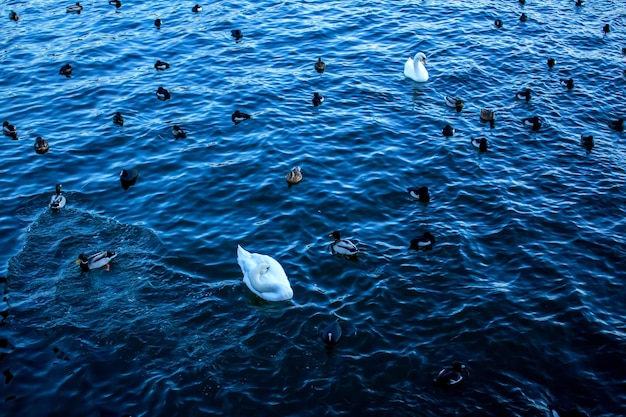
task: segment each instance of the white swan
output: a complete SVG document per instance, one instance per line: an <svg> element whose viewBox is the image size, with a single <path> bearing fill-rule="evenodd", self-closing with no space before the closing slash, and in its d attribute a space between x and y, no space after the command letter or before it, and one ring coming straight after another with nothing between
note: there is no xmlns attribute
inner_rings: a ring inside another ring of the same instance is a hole
<svg viewBox="0 0 626 417"><path fill-rule="evenodd" d="M293 298L293 292L286 274L279 262L269 256L256 253L250 253L238 245L237 252L237 261L243 273L243 281L253 293L268 301L281 301Z"/></svg>
<svg viewBox="0 0 626 417"><path fill-rule="evenodd" d="M410 78L417 82L424 82L428 81L429 75L424 65L426 62L426 55L422 52L418 52L413 59L409 58L405 63L404 72L405 77Z"/></svg>

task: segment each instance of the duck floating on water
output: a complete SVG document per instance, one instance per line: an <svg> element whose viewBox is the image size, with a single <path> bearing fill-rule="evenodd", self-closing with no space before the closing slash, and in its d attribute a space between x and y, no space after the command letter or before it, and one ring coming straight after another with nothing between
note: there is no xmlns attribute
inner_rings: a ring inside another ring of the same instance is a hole
<svg viewBox="0 0 626 417"><path fill-rule="evenodd" d="M291 299L293 296L293 292L286 274L280 263L270 256L257 253L250 253L239 245L237 246L237 261L243 274L243 281L253 293L267 301L277 302Z"/></svg>
<svg viewBox="0 0 626 417"><path fill-rule="evenodd" d="M286 179L287 183L291 185L296 184L302 181L303 177L300 166L294 166L296 167L292 168L286 176Z"/></svg>
<svg viewBox="0 0 626 417"><path fill-rule="evenodd" d="M15 140L17 140L18 132L14 125L9 123L8 121L4 121L3 124L3 134L6 136L10 137Z"/></svg>
<svg viewBox="0 0 626 417"><path fill-rule="evenodd" d="M479 116L481 121L485 122L489 122L492 128L494 127L496 115L494 111L484 108L480 110L480 114Z"/></svg>
<svg viewBox="0 0 626 417"><path fill-rule="evenodd" d="M45 154L49 149L49 144L46 140L41 137L37 137L35 141L34 148L37 154Z"/></svg>
<svg viewBox="0 0 626 417"><path fill-rule="evenodd" d="M445 102L448 107L455 108L457 112L461 112L463 108L464 104L462 100L456 97L450 96L446 96L445 98Z"/></svg>
<svg viewBox="0 0 626 417"><path fill-rule="evenodd" d="M332 252L336 254L347 256L355 256L359 253L356 245L347 239L342 239L339 231L335 231L328 236L331 237L335 240L331 245Z"/></svg>
<svg viewBox="0 0 626 417"><path fill-rule="evenodd" d="M560 82L563 84L570 90L574 88L574 81L571 77L570 79L560 79Z"/></svg>
<svg viewBox="0 0 626 417"><path fill-rule="evenodd" d="M115 113L113 117L113 123L117 125L122 126L124 125L124 117L119 111Z"/></svg>
<svg viewBox="0 0 626 417"><path fill-rule="evenodd" d="M610 31L610 26L609 24L605 24L603 28L603 32L605 35L609 33Z"/></svg>
<svg viewBox="0 0 626 417"><path fill-rule="evenodd" d="M479 151L483 152L487 151L488 147L488 143L486 138L482 137L480 138L471 138L471 142L473 146L479 149Z"/></svg>
<svg viewBox="0 0 626 417"><path fill-rule="evenodd" d="M321 337L322 342L327 346L333 346L337 344L341 338L342 334L342 329L339 323L336 321L326 326L322 332Z"/></svg>
<svg viewBox="0 0 626 417"><path fill-rule="evenodd" d="M520 99L524 99L528 102L531 98L531 90L529 89L525 89L527 90L521 91L516 93L516 98Z"/></svg>
<svg viewBox="0 0 626 417"><path fill-rule="evenodd" d="M608 125L611 129L621 132L625 131L624 130L624 123L623 125L624 119L622 118L618 118L620 119L609 121Z"/></svg>
<svg viewBox="0 0 626 417"><path fill-rule="evenodd" d="M172 129L172 134L174 135L175 139L183 139L187 137L187 134L185 130L178 125L174 125Z"/></svg>
<svg viewBox="0 0 626 417"><path fill-rule="evenodd" d="M70 63L63 65L59 71L59 74L62 75L66 76L68 78L71 76L73 68L72 67Z"/></svg>
<svg viewBox="0 0 626 417"><path fill-rule="evenodd" d="M159 29L160 29L162 24L162 20L160 18L156 18L158 19L155 19L154 24L158 30Z"/></svg>
<svg viewBox="0 0 626 417"><path fill-rule="evenodd" d="M49 207L56 210L63 208L66 204L66 199L64 195L62 195L61 188L62 188L62 184L57 184L55 188L55 195L52 196L50 200Z"/></svg>
<svg viewBox="0 0 626 417"><path fill-rule="evenodd" d="M232 37L237 41L241 40L243 36L242 31L238 29L232 29L231 32Z"/></svg>
<svg viewBox="0 0 626 417"><path fill-rule="evenodd" d="M83 9L83 7L81 3L80 2L76 2L76 4L67 7L67 13L73 13L80 14Z"/></svg>
<svg viewBox="0 0 626 417"><path fill-rule="evenodd" d="M172 97L171 96L168 90L163 87L158 87L156 94L158 99L164 101L168 100Z"/></svg>
<svg viewBox="0 0 626 417"><path fill-rule="evenodd" d="M522 119L522 124L527 127L530 127L532 131L539 131L543 125L539 116L534 116L528 118Z"/></svg>
<svg viewBox="0 0 626 417"><path fill-rule="evenodd" d="M157 60L154 66L157 71L163 71L170 68L170 64L164 61L158 60Z"/></svg>
<svg viewBox="0 0 626 417"><path fill-rule="evenodd" d="M198 4L196 4L196 5L192 7L192 12L197 13L202 11L203 9L201 8L203 7Z"/></svg>
<svg viewBox="0 0 626 417"><path fill-rule="evenodd" d="M433 380L434 385L442 387L449 387L457 385L461 383L469 374L466 366L460 362L456 362L450 367L445 368L441 370Z"/></svg>
<svg viewBox="0 0 626 417"><path fill-rule="evenodd" d="M455 129L448 124L446 125L445 125L442 131L442 134L447 137L449 137L453 136L456 131L456 129Z"/></svg>
<svg viewBox="0 0 626 417"><path fill-rule="evenodd" d="M422 187L411 187L407 188L407 190L410 196L417 199L421 202L422 202L426 203L430 201L430 195L428 187L424 186L420 186Z"/></svg>
<svg viewBox="0 0 626 417"><path fill-rule="evenodd" d="M588 151L586 152L590 152L594 146L594 140L593 136L589 135L590 136L581 135L581 145Z"/></svg>
<svg viewBox="0 0 626 417"><path fill-rule="evenodd" d="M324 101L324 97L319 94L318 92L314 92L314 96L312 100L312 102L314 106L318 106L322 104Z"/></svg>
<svg viewBox="0 0 626 417"><path fill-rule="evenodd" d="M114 5L116 8L120 8L122 5L121 1L119 0L110 0L109 3L110 5Z"/></svg>
<svg viewBox="0 0 626 417"><path fill-rule="evenodd" d="M528 16L524 13L523 12L520 16L520 21L522 22L526 22L528 20Z"/></svg>
<svg viewBox="0 0 626 417"><path fill-rule="evenodd" d="M500 19L496 19L494 22L494 24L497 28L501 28L503 25L502 21Z"/></svg>
<svg viewBox="0 0 626 417"><path fill-rule="evenodd" d="M243 121L251 118L251 116L238 110L235 110L231 116L231 120L236 124L237 124Z"/></svg>
<svg viewBox="0 0 626 417"><path fill-rule="evenodd" d="M122 188L125 190L134 185L135 185L136 181L138 178L139 173L137 169L129 169L131 170L122 169L120 173L120 180Z"/></svg>
<svg viewBox="0 0 626 417"><path fill-rule="evenodd" d="M81 253L75 263L80 265L80 269L84 272L100 268L104 266L107 272L110 270L109 262L117 256L117 253L113 251L103 251L96 253L89 256Z"/></svg>
<svg viewBox="0 0 626 417"><path fill-rule="evenodd" d="M9 14L9 19L16 22L19 20L19 15L14 11L10 11Z"/></svg>
<svg viewBox="0 0 626 417"><path fill-rule="evenodd" d="M428 70L425 68L426 60L426 55L422 52L417 52L413 58L414 59L408 58L404 67L404 73L405 77L409 78L416 82L420 83L427 82L429 78Z"/></svg>
<svg viewBox="0 0 626 417"><path fill-rule="evenodd" d="M419 236L411 240L410 243L409 249L420 250L424 250L431 249L435 242L435 237L431 233L427 231L428 232L424 232L422 236Z"/></svg>
<svg viewBox="0 0 626 417"><path fill-rule="evenodd" d="M326 67L326 63L322 61L322 59L320 56L315 64L315 70L320 74L324 72Z"/></svg>
<svg viewBox="0 0 626 417"><path fill-rule="evenodd" d="M556 60L553 58L548 58L547 60L547 64L550 69L553 68L556 63Z"/></svg>

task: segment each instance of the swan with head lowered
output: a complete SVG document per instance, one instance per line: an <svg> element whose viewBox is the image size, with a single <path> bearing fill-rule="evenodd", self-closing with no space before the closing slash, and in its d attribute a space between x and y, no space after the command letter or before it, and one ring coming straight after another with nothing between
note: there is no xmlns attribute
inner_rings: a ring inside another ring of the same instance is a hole
<svg viewBox="0 0 626 417"><path fill-rule="evenodd" d="M426 55L422 52L417 52L413 59L409 58L407 60L405 63L404 72L405 77L409 78L417 82L424 82L428 81L429 77L428 71L426 69L424 64L426 63Z"/></svg>
<svg viewBox="0 0 626 417"><path fill-rule="evenodd" d="M237 253L237 261L243 273L243 280L250 290L257 295L267 301L282 301L291 299L293 296L293 292L286 274L279 262L269 256L256 253L250 253L238 244Z"/></svg>

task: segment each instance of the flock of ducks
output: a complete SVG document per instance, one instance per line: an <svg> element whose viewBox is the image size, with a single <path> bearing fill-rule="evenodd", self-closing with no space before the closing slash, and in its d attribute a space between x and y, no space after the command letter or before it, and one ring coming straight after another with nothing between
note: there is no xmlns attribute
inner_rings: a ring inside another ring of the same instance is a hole
<svg viewBox="0 0 626 417"><path fill-rule="evenodd" d="M252 293L268 301L282 301L291 299L294 295L287 276L279 262L267 255L248 252L238 244L237 251L237 261L243 274L243 281ZM429 80L425 53L420 51L406 61L404 67L404 76L421 84ZM76 262L84 272L104 267L109 271L110 263L118 254L113 251L101 251L91 255L80 254ZM432 381L436 386L453 386L458 384L470 373L464 364L457 362L439 372ZM333 240L331 247L333 253L347 257L354 257L358 255L358 248L354 243L341 237L340 231L335 231L329 235ZM328 346L336 345L343 334L339 322L333 322L324 329L321 336L322 341ZM432 248L435 243L435 237L428 231L410 241L409 249L422 250ZM50 197L49 207L53 210L61 210L66 204L67 200L61 191L62 185L57 183L54 195ZM428 203L430 199L428 186L406 188L409 195L423 203ZM139 175L138 170L121 170L120 180L124 189L134 185ZM289 186L297 184L303 180L302 169L296 165L285 177ZM542 126L542 117L532 116L522 120L522 124L533 131L539 131ZM445 96L445 104L459 112L463 111L464 103L459 97ZM495 111L488 109L480 109L480 120L489 123L493 129L496 117ZM3 125L3 134L17 141L18 132L14 125L4 120ZM37 136L34 147L36 152L41 155L49 150L49 143L44 139ZM482 152L488 149L487 138L472 138L470 143ZM236 109L230 119L237 124L252 117ZM164 101L171 99L171 93L161 85L156 92L157 99ZM172 135L177 139L183 139L187 137L186 131L178 125L173 125ZM618 131L624 131L623 118L609 121L609 128ZM581 144L589 151L594 145L593 136L581 135ZM516 98L530 101L532 94L530 88L516 93ZM158 59L153 67L158 71L164 71L170 68L170 64ZM320 56L314 66L315 70L321 74L326 70L326 64ZM68 63L61 67L59 74L69 78L72 74L72 66ZM83 6L79 1L67 8L67 13L81 13ZM315 107L324 103L324 97L319 92L314 92L312 102ZM113 117L113 124L124 126L124 116L117 111ZM453 136L456 131L452 126L446 125L442 132L445 137ZM571 78L559 80L569 90L574 89L574 80ZM243 36L241 30L235 29L230 32L238 42ZM551 408L552 417L562 417L567 412ZM19 21L19 15L12 10L9 15L10 20ZM551 70L556 64L555 58L549 58L546 63ZM202 12L202 6L197 4L191 8L193 13ZM121 0L111 0L109 4L121 8ZM493 22L498 29L504 25L502 20L498 19ZM528 21L528 16L522 12L519 20L523 22ZM161 19L153 21L158 30L163 23ZM607 23L602 29L605 34L610 33L610 27ZM576 5L582 7L582 0L577 0ZM523 5L525 0L519 0ZM626 55L626 48L622 49Z"/></svg>

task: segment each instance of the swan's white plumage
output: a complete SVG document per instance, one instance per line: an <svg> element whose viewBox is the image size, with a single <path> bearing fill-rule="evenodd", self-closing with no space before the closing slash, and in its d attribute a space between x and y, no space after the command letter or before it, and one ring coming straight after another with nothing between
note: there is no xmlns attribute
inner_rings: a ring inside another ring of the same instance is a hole
<svg viewBox="0 0 626 417"><path fill-rule="evenodd" d="M409 58L407 60L405 63L404 72L405 77L409 78L417 82L425 82L429 80L429 75L424 65L426 58L425 54L422 52L417 52L413 59Z"/></svg>
<svg viewBox="0 0 626 417"><path fill-rule="evenodd" d="M293 298L293 292L286 274L279 262L269 256L256 253L250 253L238 244L237 253L237 261L243 273L243 281L253 293L268 301L281 301Z"/></svg>

